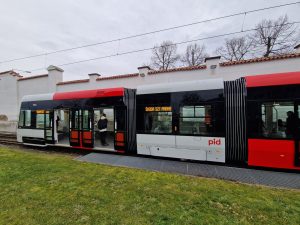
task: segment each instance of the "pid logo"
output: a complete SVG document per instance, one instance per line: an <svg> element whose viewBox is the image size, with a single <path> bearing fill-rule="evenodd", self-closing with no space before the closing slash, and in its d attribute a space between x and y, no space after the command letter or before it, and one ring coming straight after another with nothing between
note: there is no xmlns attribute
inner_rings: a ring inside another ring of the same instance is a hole
<svg viewBox="0 0 300 225"><path fill-rule="evenodd" d="M214 139L210 139L209 138L208 143L209 147L211 145L221 145L221 139L219 138L216 139L215 137Z"/></svg>

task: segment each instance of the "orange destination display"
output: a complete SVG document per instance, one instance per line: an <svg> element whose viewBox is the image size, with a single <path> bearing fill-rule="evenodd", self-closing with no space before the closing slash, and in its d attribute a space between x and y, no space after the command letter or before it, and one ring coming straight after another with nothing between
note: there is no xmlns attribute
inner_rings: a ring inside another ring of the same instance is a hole
<svg viewBox="0 0 300 225"><path fill-rule="evenodd" d="M170 106L154 106L156 107L150 106L152 107L145 107L145 111L148 112L168 112L172 111L172 107Z"/></svg>

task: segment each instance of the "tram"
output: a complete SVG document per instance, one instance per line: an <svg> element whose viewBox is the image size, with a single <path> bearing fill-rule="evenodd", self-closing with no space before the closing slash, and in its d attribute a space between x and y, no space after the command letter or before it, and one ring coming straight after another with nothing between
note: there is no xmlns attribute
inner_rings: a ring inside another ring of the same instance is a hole
<svg viewBox="0 0 300 225"><path fill-rule="evenodd" d="M91 150L91 149L124 152L135 151L136 147L135 120L135 90L122 88L110 88L112 89L90 90L58 93L24 96L22 100L17 133L17 141L29 145L43 146L53 145ZM97 122L104 112L107 116L107 138L108 146L102 146L100 142L100 132L97 126Z"/></svg>
<svg viewBox="0 0 300 225"><path fill-rule="evenodd" d="M232 81L224 81L220 79L212 79L140 86L136 89L118 88L78 91L26 96L22 99L17 134L18 141L27 145L50 146L59 146L92 150L110 151L129 154L133 154L223 163L238 163L250 166L276 168L281 169L300 170L300 128L299 115L300 93L300 72L288 72L286 73L248 76ZM99 124L102 115L106 115L106 145L101 141L102 129Z"/></svg>

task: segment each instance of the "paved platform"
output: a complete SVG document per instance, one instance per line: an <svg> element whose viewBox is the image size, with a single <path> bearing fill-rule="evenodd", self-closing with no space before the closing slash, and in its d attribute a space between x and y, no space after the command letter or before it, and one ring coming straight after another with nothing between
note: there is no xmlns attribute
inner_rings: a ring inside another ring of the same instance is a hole
<svg viewBox="0 0 300 225"><path fill-rule="evenodd" d="M220 165L214 165L201 163L197 163L185 161L176 161L165 159L148 158L132 156L126 156L102 153L91 153L76 159L80 161L90 162L115 166L138 168L148 170L155 171L176 173L181 174L215 178L240 182L252 184L257 184L275 187L286 188L300 189L300 173L294 173L270 171L243 168L239 168Z"/></svg>

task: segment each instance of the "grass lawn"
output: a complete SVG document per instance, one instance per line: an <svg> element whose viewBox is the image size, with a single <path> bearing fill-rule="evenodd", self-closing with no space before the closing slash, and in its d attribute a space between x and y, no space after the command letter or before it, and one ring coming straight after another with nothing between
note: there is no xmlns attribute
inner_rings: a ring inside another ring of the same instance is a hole
<svg viewBox="0 0 300 225"><path fill-rule="evenodd" d="M71 155L53 154L38 152L31 152L0 147L0 224L10 225L15 224L41 225L52 224L177 224L290 224L300 224L300 191L270 188L258 186L240 184L232 182L212 179L193 177L164 173L144 171L135 169L113 167L75 161Z"/></svg>

